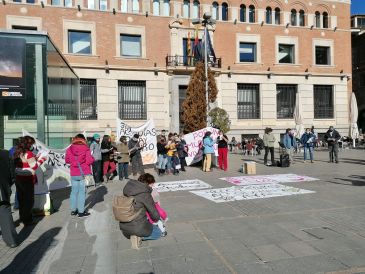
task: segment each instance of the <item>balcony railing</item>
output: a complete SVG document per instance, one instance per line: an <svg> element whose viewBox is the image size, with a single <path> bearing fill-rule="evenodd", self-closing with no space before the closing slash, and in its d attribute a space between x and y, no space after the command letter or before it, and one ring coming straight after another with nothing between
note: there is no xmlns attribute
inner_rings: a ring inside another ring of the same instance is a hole
<svg viewBox="0 0 365 274"><path fill-rule="evenodd" d="M177 55L173 56L167 56L166 59L166 66L171 67L183 66L194 67L197 62L199 62L193 57L195 56L182 56ZM215 61L212 57L208 58L208 63L210 67L217 68L221 68L221 58L216 58Z"/></svg>

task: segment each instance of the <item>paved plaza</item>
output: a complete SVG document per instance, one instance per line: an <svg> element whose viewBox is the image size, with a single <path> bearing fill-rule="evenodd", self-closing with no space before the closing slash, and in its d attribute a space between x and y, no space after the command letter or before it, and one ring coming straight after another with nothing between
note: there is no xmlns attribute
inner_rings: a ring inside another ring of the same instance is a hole
<svg viewBox="0 0 365 274"><path fill-rule="evenodd" d="M315 152L316 163L302 163L301 155L297 155L297 163L288 168L270 167L263 166L263 156L244 156L236 154L229 155L229 172L215 170L209 173L203 173L199 168L189 167L188 172L175 176L158 177L158 181L171 181L193 179L198 179L209 184L214 188L226 188L234 185L218 178L232 176L243 176L238 171L243 162L243 158L257 161L257 175L291 173L313 177L321 180L284 184L315 192L307 194L216 203L187 191L161 192L161 204L168 211L169 219L167 225L168 235L160 240L143 242L141 250L132 250L130 241L123 237L113 216L111 204L113 195L121 191L125 182L116 181L88 190L87 204L92 216L82 219L70 216L68 190L57 191L52 194L57 212L41 219L35 227L25 228L20 224L17 229L23 242L18 248L10 249L0 240L0 273L148 273L276 273L280 274L313 273L365 273L365 149L341 151L339 164L331 164L327 162L328 153L324 151ZM13 217L17 221L17 211Z"/></svg>

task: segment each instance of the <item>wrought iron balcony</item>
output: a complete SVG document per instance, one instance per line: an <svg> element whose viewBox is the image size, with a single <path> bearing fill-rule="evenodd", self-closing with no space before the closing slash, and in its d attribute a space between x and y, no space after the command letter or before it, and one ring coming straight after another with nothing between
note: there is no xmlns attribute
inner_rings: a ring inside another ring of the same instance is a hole
<svg viewBox="0 0 365 274"><path fill-rule="evenodd" d="M199 62L193 57L195 56L183 56L175 55L173 56L167 56L166 59L166 66L171 67L185 66L190 67L194 67L197 62ZM211 56L208 60L209 66L215 68L221 68L221 58L215 58L215 61Z"/></svg>

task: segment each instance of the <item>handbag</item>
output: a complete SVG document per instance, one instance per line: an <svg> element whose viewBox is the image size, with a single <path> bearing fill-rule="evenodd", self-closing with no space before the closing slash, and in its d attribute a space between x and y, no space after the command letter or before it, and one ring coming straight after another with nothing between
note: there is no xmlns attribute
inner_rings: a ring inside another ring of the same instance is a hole
<svg viewBox="0 0 365 274"><path fill-rule="evenodd" d="M75 156L75 157L77 161L78 167L80 171L80 173L83 178L85 182L85 186L87 187L93 185L95 186L96 184L92 174L85 175L82 169L79 161L78 160L77 156Z"/></svg>

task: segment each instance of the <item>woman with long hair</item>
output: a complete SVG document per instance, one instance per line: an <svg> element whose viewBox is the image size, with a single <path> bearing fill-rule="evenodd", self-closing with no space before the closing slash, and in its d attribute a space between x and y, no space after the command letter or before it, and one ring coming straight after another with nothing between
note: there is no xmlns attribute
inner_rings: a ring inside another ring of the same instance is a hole
<svg viewBox="0 0 365 274"><path fill-rule="evenodd" d="M208 172L212 171L211 170L212 156L214 153L214 145L215 143L211 137L211 132L209 131L207 131L204 136L203 139L203 144L204 148L203 152L205 157L204 156L203 165L203 171Z"/></svg>
<svg viewBox="0 0 365 274"><path fill-rule="evenodd" d="M16 186L17 194L19 202L19 212L20 220L25 226L34 224L32 217L32 211L34 203L34 186L37 182L36 171L43 163L47 158L44 154L37 155L33 155L35 154L31 151L35 151L35 139L29 136L19 137L19 141L14 154L16 182Z"/></svg>
<svg viewBox="0 0 365 274"><path fill-rule="evenodd" d="M111 137L108 135L104 135L102 140L101 147L102 158L103 166L103 179L105 183L113 177L114 172L116 169L116 165L114 161L114 156L113 158L114 152L112 151L117 149L112 145Z"/></svg>
<svg viewBox="0 0 365 274"><path fill-rule="evenodd" d="M67 149L65 159L66 163L70 164L71 186L70 202L71 206L71 215L78 215L78 217L85 217L91 214L85 211L85 191L86 193L85 184L85 175L91 175L91 165L93 164L94 160L93 156L92 156L85 137L83 134L78 134L73 138L71 146Z"/></svg>

